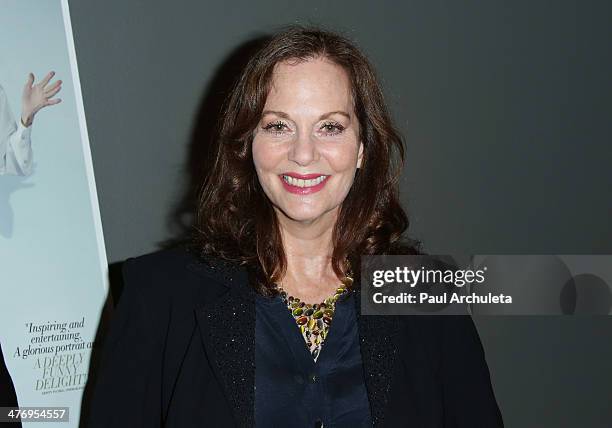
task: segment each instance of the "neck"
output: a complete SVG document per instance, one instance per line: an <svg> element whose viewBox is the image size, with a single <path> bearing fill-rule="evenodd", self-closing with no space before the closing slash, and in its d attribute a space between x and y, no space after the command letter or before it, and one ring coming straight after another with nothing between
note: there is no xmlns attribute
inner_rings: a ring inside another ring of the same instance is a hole
<svg viewBox="0 0 612 428"><path fill-rule="evenodd" d="M337 217L337 209L309 223L293 221L282 214L278 215L284 250L287 261L287 270L280 283L287 293L307 302L314 302L321 301L341 285L341 280L334 272L331 264L333 247L332 236L333 230Z"/></svg>

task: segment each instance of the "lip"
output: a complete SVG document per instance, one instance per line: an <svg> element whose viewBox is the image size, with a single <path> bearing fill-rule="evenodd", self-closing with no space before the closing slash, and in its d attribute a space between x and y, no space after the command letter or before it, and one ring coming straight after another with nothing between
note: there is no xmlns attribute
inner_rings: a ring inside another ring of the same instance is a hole
<svg viewBox="0 0 612 428"><path fill-rule="evenodd" d="M280 176L285 175L298 179L304 179L304 180L308 179L312 179L316 178L320 176L327 176L326 174L316 173L306 174L302 174L291 172L286 172L281 174L282 175Z"/></svg>
<svg viewBox="0 0 612 428"><path fill-rule="evenodd" d="M286 173L278 175L278 176L283 186L288 192L296 194L303 195L315 193L321 190L325 185L329 179L329 175L323 174L308 174L304 175L295 173ZM297 179L313 179L323 175L323 176L327 177L318 184L314 186L308 187L303 187L294 186L288 183L284 180L283 175L290 176Z"/></svg>

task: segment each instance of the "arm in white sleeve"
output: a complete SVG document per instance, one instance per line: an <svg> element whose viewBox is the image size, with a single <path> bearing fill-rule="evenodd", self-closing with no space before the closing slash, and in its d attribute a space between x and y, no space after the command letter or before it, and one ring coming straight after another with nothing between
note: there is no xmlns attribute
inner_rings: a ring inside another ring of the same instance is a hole
<svg viewBox="0 0 612 428"><path fill-rule="evenodd" d="M32 124L28 127L24 127L20 120L16 130L9 137L9 141L6 154L7 154L6 163L8 173L18 175L29 175L32 173L33 153L31 145L31 134Z"/></svg>
<svg viewBox="0 0 612 428"><path fill-rule="evenodd" d="M32 171L33 154L31 146L31 130L32 126L26 127L20 122L16 125L3 89L0 85L0 175L30 175Z"/></svg>

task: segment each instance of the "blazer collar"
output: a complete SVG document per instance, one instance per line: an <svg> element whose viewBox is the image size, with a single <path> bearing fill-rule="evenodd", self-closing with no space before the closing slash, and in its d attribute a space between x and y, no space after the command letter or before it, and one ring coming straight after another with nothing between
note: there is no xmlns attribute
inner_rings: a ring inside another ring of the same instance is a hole
<svg viewBox="0 0 612 428"><path fill-rule="evenodd" d="M225 396L232 405L235 420L238 426L251 427L255 425L254 416L255 344L255 299L256 293L250 285L246 268L218 259L207 259L190 265L190 269L211 279L227 288L227 292L212 301L201 301L196 304L195 314L200 331L200 336L216 376L223 389ZM359 275L355 277L355 302L365 383L370 405L372 420L374 427L382 426L391 383L392 371L398 348L394 345L394 338L399 329L397 317L361 315L361 295Z"/></svg>

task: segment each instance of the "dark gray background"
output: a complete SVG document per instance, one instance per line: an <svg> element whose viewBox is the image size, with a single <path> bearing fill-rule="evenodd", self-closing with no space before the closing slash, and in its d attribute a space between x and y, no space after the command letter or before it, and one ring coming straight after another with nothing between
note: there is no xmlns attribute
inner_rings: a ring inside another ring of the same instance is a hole
<svg viewBox="0 0 612 428"><path fill-rule="evenodd" d="M187 186L194 128L215 125L202 106L222 94L214 83L228 73L244 44L288 22L318 23L351 36L371 58L383 83L390 108L407 141L408 155L401 193L412 220L411 230L432 253L507 254L612 254L611 198L612 68L610 53L612 7L609 2L545 1L503 1L305 2L103 1L69 1L109 263L156 250L160 244L178 233L176 214ZM612 427L612 317L477 317L496 393L507 427Z"/></svg>

